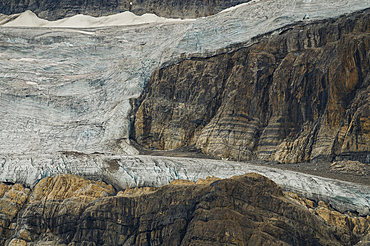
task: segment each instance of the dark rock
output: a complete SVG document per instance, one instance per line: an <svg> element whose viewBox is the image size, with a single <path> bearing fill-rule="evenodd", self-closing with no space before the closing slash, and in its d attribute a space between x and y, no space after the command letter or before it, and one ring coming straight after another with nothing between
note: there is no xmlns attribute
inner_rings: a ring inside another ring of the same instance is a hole
<svg viewBox="0 0 370 246"><path fill-rule="evenodd" d="M16 229L12 237L8 239L9 245L144 245L352 245L360 240L349 228L327 224L321 217L310 212L307 208L291 198L284 195L283 190L272 181L260 175L252 173L223 180L207 179L197 184L178 181L172 184L159 188L130 189L112 196L112 188L102 183L96 183L71 175L67 175L44 179L33 190L28 203L19 214Z"/></svg>
<svg viewBox="0 0 370 246"><path fill-rule="evenodd" d="M5 239L10 237L14 232L16 225L16 217L26 203L30 192L29 188L22 187L24 186L20 184L8 185L0 182L0 245L4 245Z"/></svg>
<svg viewBox="0 0 370 246"><path fill-rule="evenodd" d="M279 35L261 37L257 44L227 54L223 54L205 59L196 59L186 60L158 71L152 76L145 93L137 102L133 137L137 142L147 148L171 149L194 144L205 153L218 157L245 160L258 158L286 163L317 161L331 161L335 158L359 160L364 163L370 163L370 107L369 103L370 79L370 11L367 10L347 16L311 23L301 23L290 27Z"/></svg>
<svg viewBox="0 0 370 246"><path fill-rule="evenodd" d="M22 1L24 0L6 0L0 2L0 13L9 15L30 10L37 14L41 18L51 20L55 20L71 16L78 14L82 14L94 16L100 16L114 14L126 11L130 11L138 15L141 15L147 13L153 13L159 16L177 18L194 18L212 15L217 13L224 9L249 1L250 0L211 0L207 1L195 0L180 0L182 1L166 0L159 1L153 0L131 0L89 1L85 0L81 1L73 0L66 1L44 0Z"/></svg>
<svg viewBox="0 0 370 246"><path fill-rule="evenodd" d="M114 187L101 182L93 182L84 178L72 175L61 175L54 178L44 178L36 185L29 196L25 195L23 190L17 189L23 192L16 196L13 194L15 202L23 201L20 208L6 209L8 207L1 207L1 213L8 215L10 211L14 213L13 217L17 216L19 217L14 226L10 225L8 230L12 233L5 234L5 237L0 234L2 240L8 239L5 245L24 245L28 242L45 242L50 241L61 242L70 241L76 228L78 219L88 205L98 199L115 193ZM3 203L5 195L0 201ZM17 184L13 187L18 187L21 185Z"/></svg>

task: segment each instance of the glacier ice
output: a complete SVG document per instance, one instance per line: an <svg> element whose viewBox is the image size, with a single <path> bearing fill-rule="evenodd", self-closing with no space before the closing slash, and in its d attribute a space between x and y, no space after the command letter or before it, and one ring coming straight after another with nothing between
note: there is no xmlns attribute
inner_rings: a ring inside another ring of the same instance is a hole
<svg viewBox="0 0 370 246"><path fill-rule="evenodd" d="M84 154L72 152L66 152L50 155L41 155L30 157L24 155L18 156L1 156L0 161L0 180L8 182L20 182L32 188L40 179L48 176L68 173L75 174L93 179L103 180L113 185L117 188L152 186L157 187L167 184L176 179L184 179L193 181L210 176L214 176L222 178L229 178L235 175L240 175L251 172L259 173L273 180L285 190L295 192L301 196L316 200L321 200L329 203L336 209L342 212L348 211L356 211L361 215L370 214L370 192L367 186L290 171L264 166L258 166L247 163L219 160L192 158L167 157L134 155L124 155Z"/></svg>
<svg viewBox="0 0 370 246"><path fill-rule="evenodd" d="M361 0L349 1L342 1L262 0L247 3L212 16L191 21L172 23L153 23L125 26L87 28L35 27L0 27L0 40L2 44L0 56L0 102L3 119L0 124L1 153L52 153L56 151L78 151L86 153L96 152L122 154L133 154L138 153L127 143L128 135L128 123L129 99L138 96L153 72L162 67L188 57L200 56L204 57L231 50L233 44L251 45L253 37L276 30L301 20L307 13L314 20L333 17L370 7L370 2Z"/></svg>
<svg viewBox="0 0 370 246"><path fill-rule="evenodd" d="M303 20L304 16L309 16L309 21L335 17L370 7L370 1L352 0L260 0L234 7L213 16L194 20L163 23L156 22L133 25L70 28L62 27L18 27L4 26L11 18L0 15L0 93L0 181L19 182L32 186L42 177L66 173L103 178L122 188L126 186L161 185L179 177L192 180L210 175L226 177L251 171L260 172L284 187L305 196L329 201L340 209L348 205L350 210L361 209L362 213L368 213L369 203L369 193L361 186L290 172L254 167L244 163L191 159L176 159L157 157L137 156L138 152L129 142L129 124L128 113L130 109L129 99L139 96L152 73L157 69L190 57L205 57L232 50L237 43L238 47L251 45L255 36L283 30L286 26Z"/></svg>

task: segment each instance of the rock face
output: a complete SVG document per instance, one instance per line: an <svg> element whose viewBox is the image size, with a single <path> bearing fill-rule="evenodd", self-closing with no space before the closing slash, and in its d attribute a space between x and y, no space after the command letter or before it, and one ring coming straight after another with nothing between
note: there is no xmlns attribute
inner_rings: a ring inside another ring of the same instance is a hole
<svg viewBox="0 0 370 246"><path fill-rule="evenodd" d="M213 178L202 180L197 184L190 182L178 182L157 189L147 188L130 190L113 195L114 191L111 186L102 183L92 182L76 176L66 175L44 179L34 188L24 209L19 213L17 223L12 235L3 237L6 241L5 245L174 245L353 245L359 241L361 234L356 234L347 228L328 224L320 217L312 213L308 209L283 193L282 189L269 179L254 173L218 181Z"/></svg>
<svg viewBox="0 0 370 246"><path fill-rule="evenodd" d="M207 16L215 14L225 9L245 2L249 2L249 0L227 0L215 1L183 0L179 1L169 0L161 1L149 0L151 1L134 0L90 1L79 1L75 0L67 1L39 0L32 1L12 0L0 2L0 13L8 15L19 13L29 10L33 11L41 18L51 20L55 20L71 16L78 14L82 14L94 16L98 16L114 14L126 11L130 11L138 15L141 15L147 13L153 13L159 16L165 17L184 18L195 18L203 16Z"/></svg>
<svg viewBox="0 0 370 246"><path fill-rule="evenodd" d="M9 230L13 229L13 234L4 245L24 245L30 241L40 242L45 241L63 241L70 240L77 225L76 224L81 214L89 204L98 199L115 193L114 187L101 182L93 182L77 176L69 175L62 175L55 178L48 178L42 179L32 192L27 203L21 212L20 218L15 225L9 228L4 228ZM10 237L5 234L5 238L2 237L3 240ZM3 208L2 213L6 212Z"/></svg>
<svg viewBox="0 0 370 246"><path fill-rule="evenodd" d="M356 161L336 161L338 162L334 162L330 165L330 169L336 171L338 171L344 173L353 173L361 175L369 175L369 170L367 170L367 165L363 163Z"/></svg>
<svg viewBox="0 0 370 246"><path fill-rule="evenodd" d="M20 184L11 185L7 185L1 182L0 187L0 244L3 245L5 240L4 239L9 237L13 234L16 227L16 217L17 215L23 207L27 200L30 192L29 188L25 188Z"/></svg>
<svg viewBox="0 0 370 246"><path fill-rule="evenodd" d="M285 30L287 26L301 20L308 13L311 21L336 17L345 13L362 10L370 7L370 2L361 0L325 0L309 3L305 0L277 0L249 2L239 7L216 15L178 23L156 23L128 26L118 26L91 28L46 28L0 27L0 113L7 116L0 121L0 168L15 159L11 155L28 156L32 166L33 159L44 154L52 155L52 159L57 158L59 152L103 153L109 155L133 155L139 153L129 143L129 116L130 106L129 99L138 97L152 74L160 68L188 57L207 57L254 43L258 41L255 37L264 33ZM8 170L4 170L0 175L8 176ZM34 24L31 17L26 23ZM20 168L19 172L24 172L25 168ZM24 166L18 162L14 165ZM45 157L44 162L50 162Z"/></svg>
<svg viewBox="0 0 370 246"><path fill-rule="evenodd" d="M359 217L354 214L350 212L343 214L339 212L334 210L329 204L322 201L320 201L316 204L315 202L305 198L301 198L296 194L292 192L285 192L286 195L294 199L299 203L304 206L308 208L311 213L319 216L324 219L327 223L344 228L348 229L355 234L360 235L368 234L370 230L370 216L364 217Z"/></svg>
<svg viewBox="0 0 370 246"><path fill-rule="evenodd" d="M286 163L306 162L316 160L351 159L370 164L370 107L369 103L370 79L370 10L325 21L298 24L277 35L261 37L258 43L231 53L216 56L205 59L190 59L157 71L152 77L143 96L133 104L136 108L133 138L144 147L160 149L171 149L183 146L195 145L205 153L219 157L243 160L258 158Z"/></svg>

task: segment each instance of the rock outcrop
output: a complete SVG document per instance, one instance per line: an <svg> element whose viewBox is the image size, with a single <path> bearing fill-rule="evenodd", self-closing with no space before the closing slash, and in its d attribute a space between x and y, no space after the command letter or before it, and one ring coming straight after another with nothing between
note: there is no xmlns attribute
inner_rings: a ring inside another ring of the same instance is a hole
<svg viewBox="0 0 370 246"><path fill-rule="evenodd" d="M302 205L309 209L310 213L317 215L325 220L329 224L337 226L348 229L357 235L364 235L370 233L370 216L365 217L357 216L357 214L352 213L348 211L343 214L335 210L327 203L320 201L317 203L311 200L304 198L299 197L296 193L292 192L284 192L287 196L292 198Z"/></svg>
<svg viewBox="0 0 370 246"><path fill-rule="evenodd" d="M5 245L26 245L26 242L38 242L41 244L45 241L55 241L55 242L71 240L76 228L78 220L88 205L97 200L115 193L114 187L101 182L93 182L84 178L72 175L61 175L51 179L51 177L42 179L29 195L28 201L25 205L22 199L24 207L21 211L17 210L20 214L16 224L10 226L7 230L13 232L9 238L9 233L5 235L2 239L8 239ZM1 213L6 213L6 210L1 209ZM14 185L13 189L18 186Z"/></svg>
<svg viewBox="0 0 370 246"><path fill-rule="evenodd" d="M114 14L126 11L130 11L138 15L141 15L147 13L153 13L159 16L165 17L182 18L195 18L203 16L207 16L215 14L225 9L245 2L249 2L249 0L233 0L211 1L183 0L179 1L169 0L160 1L152 0L147 1L139 0L135 0L91 1L78 1L76 0L68 1L38 0L32 1L13 0L9 1L4 1L0 2L0 13L8 15L15 14L30 10L37 14L41 18L51 20L55 20L80 14L95 16L100 16Z"/></svg>
<svg viewBox="0 0 370 246"><path fill-rule="evenodd" d="M18 214L18 218L11 235L0 235L6 241L5 245L153 245L352 245L358 242L362 235L344 226L330 224L307 208L283 193L282 189L269 179L253 173L222 180L213 177L202 180L197 184L186 181L178 181L158 189L148 188L129 189L124 192L120 191L116 195L112 187L100 182L94 182L72 175L64 175L53 178L44 178L32 191L25 206Z"/></svg>
<svg viewBox="0 0 370 246"><path fill-rule="evenodd" d="M9 237L13 234L16 227L16 217L17 215L23 207L27 200L30 193L30 189L24 187L20 184L11 185L7 185L1 182L0 187L0 244L3 245L5 240L4 239Z"/></svg>
<svg viewBox="0 0 370 246"><path fill-rule="evenodd" d="M335 161L337 162L333 162L330 166L330 169L334 171L338 171L344 173L353 173L359 175L368 175L370 174L366 164L362 163L358 161Z"/></svg>
<svg viewBox="0 0 370 246"><path fill-rule="evenodd" d="M152 77L143 96L132 104L136 109L133 138L144 147L158 149L169 149L193 145L210 155L237 160L246 160L258 158L286 163L308 162L318 160L329 161L347 159L357 160L366 163L370 163L370 143L369 139L370 123L369 85L370 81L370 11L366 10L349 16L310 23L300 23L277 35L259 37L259 42L247 48L243 48L237 51L204 59L190 59L157 71Z"/></svg>
<svg viewBox="0 0 370 246"><path fill-rule="evenodd" d="M13 27L0 27L1 54L0 59L0 113L7 116L0 121L0 169L5 168L0 174L1 181L20 182L20 173L28 172L28 176L43 177L44 173L29 173L33 169L33 160L42 156L42 162L55 163L59 152L99 153L119 155L134 155L138 153L129 142L129 116L130 106L129 99L138 97L153 73L160 68L188 57L207 57L257 42L256 36L278 30L282 31L309 14L311 21L337 17L345 13L358 11L370 7L370 2L361 0L326 0L309 2L305 0L277 0L275 1L254 1L216 15L185 22L87 28L80 29L62 28L40 28L38 21L33 23L34 18L26 18L21 20L35 28ZM64 164L59 167L51 164L47 171L70 173L63 170ZM17 156L28 158L27 163L20 163ZM8 179L13 176L18 180ZM33 16L25 14L24 18ZM203 121L195 121L201 125Z"/></svg>

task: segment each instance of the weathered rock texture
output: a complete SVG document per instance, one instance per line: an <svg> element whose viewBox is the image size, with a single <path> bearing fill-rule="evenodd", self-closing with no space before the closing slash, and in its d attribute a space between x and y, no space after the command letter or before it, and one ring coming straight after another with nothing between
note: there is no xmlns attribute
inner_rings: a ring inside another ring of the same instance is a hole
<svg viewBox="0 0 370 246"><path fill-rule="evenodd" d="M1 161L0 169L4 168L0 175L1 181L6 181L16 167L18 173L34 169L32 165L34 157L46 154L55 160L60 152L104 153L108 155L134 155L138 153L129 143L129 121L128 116L130 109L129 99L138 97L152 74L166 64L173 64L186 57L208 57L226 50L230 51L241 45L248 45L255 42L252 38L264 33L284 29L289 25L301 20L308 13L311 20L336 17L345 13L362 10L370 7L370 2L361 0L325 0L309 2L305 0L275 0L250 2L235 9L205 18L176 23L102 27L84 29L54 28L0 27L0 114L4 116L0 122L0 147ZM28 156L28 164L12 161L14 155ZM49 169L54 173L63 169L52 164ZM31 15L25 14L27 22L32 25L34 19ZM42 162L54 163L45 157Z"/></svg>
<svg viewBox="0 0 370 246"><path fill-rule="evenodd" d="M133 136L137 142L147 148L170 149L194 144L204 152L215 156L243 160L258 158L286 163L306 162L314 160L353 159L366 163L370 163L370 106L369 102L370 82L370 10L352 15L308 24L301 23L278 35L260 37L260 42L247 48L243 48L235 52L216 56L205 59L193 59L159 70L152 76L145 94L134 105L138 105Z"/></svg>
<svg viewBox="0 0 370 246"><path fill-rule="evenodd" d="M11 185L7 185L1 182L0 187L0 244L3 245L4 243L4 239L10 237L14 232L16 225L16 217L20 210L22 209L28 198L30 191L28 188L24 188L23 185L19 184Z"/></svg>
<svg viewBox="0 0 370 246"><path fill-rule="evenodd" d="M141 0L123 0L101 1L94 0L92 1L79 1L75 0L65 1L43 0L28 1L18 0L6 0L0 2L0 12L7 15L19 13L30 10L37 14L41 18L51 20L55 20L71 16L78 14L82 14L94 16L98 16L114 14L126 11L130 11L136 14L141 15L147 13L153 13L159 16L181 18L195 18L203 16L207 16L215 14L225 9L245 2L249 2L249 0L213 0L209 1L193 0L183 0L179 1L169 0L158 1L154 0L145 1Z"/></svg>
<svg viewBox="0 0 370 246"><path fill-rule="evenodd" d="M5 245L146 245L353 245L359 241L361 235L355 233L346 227L331 225L289 196L285 196L281 188L269 179L254 173L223 180L212 178L202 180L197 184L187 181L181 181L156 189L149 188L130 190L112 196L114 191L111 186L101 183L93 182L71 175L67 175L43 179L33 190L25 207L18 215L16 227L11 236L2 237L7 240Z"/></svg>
<svg viewBox="0 0 370 246"><path fill-rule="evenodd" d="M8 239L5 245L24 245L28 242L32 242L55 241L55 242L71 240L76 229L78 220L83 212L89 204L101 198L115 193L114 187L101 182L93 182L77 176L69 175L62 175L55 178L48 178L42 179L32 192L27 203L21 211L16 224L4 229L13 232L13 235L9 238L9 233L2 237L3 240ZM1 209L1 213L6 213L6 210Z"/></svg>
<svg viewBox="0 0 370 246"><path fill-rule="evenodd" d="M335 161L337 162L333 162L330 166L330 169L334 171L338 171L344 173L354 173L360 175L370 175L367 165L358 161Z"/></svg>
<svg viewBox="0 0 370 246"><path fill-rule="evenodd" d="M370 231L370 216L364 217L360 217L350 212L343 214L335 210L327 203L320 201L316 204L314 201L304 198L300 198L296 193L292 192L284 192L287 196L292 198L296 200L300 204L308 208L310 212L323 218L327 223L344 228L348 229L355 234L360 235L368 234Z"/></svg>

